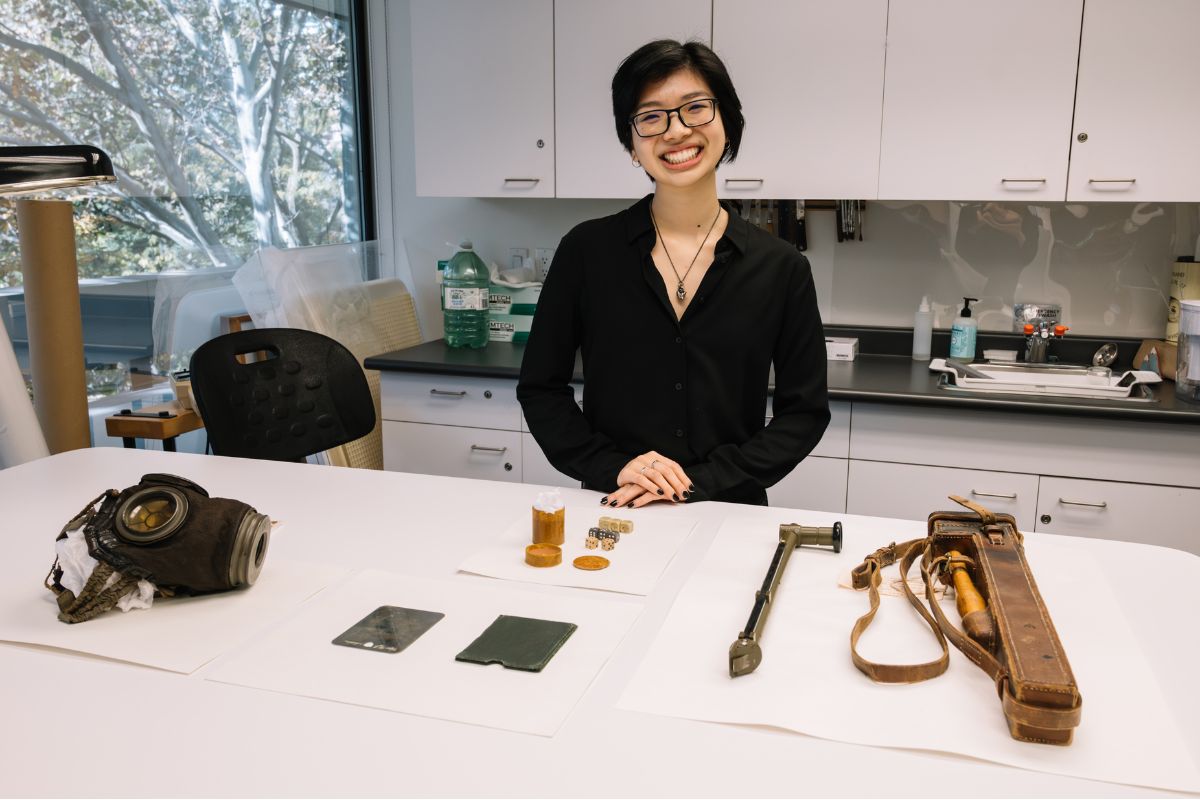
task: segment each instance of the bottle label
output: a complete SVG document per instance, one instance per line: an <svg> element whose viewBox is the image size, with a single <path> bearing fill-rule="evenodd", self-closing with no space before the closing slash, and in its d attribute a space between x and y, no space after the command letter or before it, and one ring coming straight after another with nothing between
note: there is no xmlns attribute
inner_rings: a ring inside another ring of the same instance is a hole
<svg viewBox="0 0 1200 800"><path fill-rule="evenodd" d="M444 309L451 311L487 311L489 307L489 293L487 288L468 288L444 287Z"/></svg>

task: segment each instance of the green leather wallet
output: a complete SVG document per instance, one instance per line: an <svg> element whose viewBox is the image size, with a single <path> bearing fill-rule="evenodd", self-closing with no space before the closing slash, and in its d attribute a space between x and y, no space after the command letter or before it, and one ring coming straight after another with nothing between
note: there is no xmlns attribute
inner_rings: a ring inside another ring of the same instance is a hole
<svg viewBox="0 0 1200 800"><path fill-rule="evenodd" d="M537 672L543 669L577 628L576 624L504 615L500 615L487 629L466 648L456 656L456 660L484 664L501 663L505 668Z"/></svg>

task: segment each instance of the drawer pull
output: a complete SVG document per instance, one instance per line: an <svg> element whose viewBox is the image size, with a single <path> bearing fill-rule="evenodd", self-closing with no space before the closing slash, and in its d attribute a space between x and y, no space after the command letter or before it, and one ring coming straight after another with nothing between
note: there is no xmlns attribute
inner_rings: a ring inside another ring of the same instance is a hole
<svg viewBox="0 0 1200 800"><path fill-rule="evenodd" d="M1017 493L996 493L979 491L972 489L969 493L974 496L998 498L1002 499L1015 500L1017 499Z"/></svg>
<svg viewBox="0 0 1200 800"><path fill-rule="evenodd" d="M1023 179L1001 178L1001 184L1018 183L1041 183L1043 184L1047 182L1047 178L1033 178Z"/></svg>
<svg viewBox="0 0 1200 800"><path fill-rule="evenodd" d="M436 389L430 389L430 395L435 396L461 398L465 397L467 394L466 390L460 391L452 391Z"/></svg>
<svg viewBox="0 0 1200 800"><path fill-rule="evenodd" d="M726 178L725 183L726 187L731 189L742 188L753 188L754 186L761 187L764 183L764 179L760 178ZM753 186L745 186L745 184L753 184Z"/></svg>
<svg viewBox="0 0 1200 800"><path fill-rule="evenodd" d="M1107 503L1104 501L1094 502L1070 500L1060 497L1058 501L1060 504L1098 508L1103 509L1107 508Z"/></svg>
<svg viewBox="0 0 1200 800"><path fill-rule="evenodd" d="M490 447L473 444L469 447L471 451L485 452L502 454L507 451L507 447Z"/></svg>
<svg viewBox="0 0 1200 800"><path fill-rule="evenodd" d="M505 186L512 184L524 184L532 187L540 182L540 178L523 178L512 177L508 178L504 178L503 182Z"/></svg>

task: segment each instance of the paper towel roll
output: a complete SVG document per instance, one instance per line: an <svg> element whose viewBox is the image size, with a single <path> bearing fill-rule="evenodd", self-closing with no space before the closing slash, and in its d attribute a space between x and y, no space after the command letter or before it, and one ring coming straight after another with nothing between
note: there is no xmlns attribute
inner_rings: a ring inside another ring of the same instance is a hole
<svg viewBox="0 0 1200 800"><path fill-rule="evenodd" d="M90 447L90 435L72 205L64 201L18 200L16 204L30 348L30 363L34 394L34 408L51 453Z"/></svg>
<svg viewBox="0 0 1200 800"><path fill-rule="evenodd" d="M50 454L48 449L27 391L12 344L4 325L0 322L0 469L18 465Z"/></svg>

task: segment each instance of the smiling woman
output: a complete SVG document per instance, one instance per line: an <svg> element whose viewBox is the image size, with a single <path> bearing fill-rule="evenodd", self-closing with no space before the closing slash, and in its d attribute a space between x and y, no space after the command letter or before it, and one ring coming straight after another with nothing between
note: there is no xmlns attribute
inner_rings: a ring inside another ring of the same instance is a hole
<svg viewBox="0 0 1200 800"><path fill-rule="evenodd" d="M706 499L765 504L765 489L787 475L816 445L829 421L823 333L809 263L794 247L751 226L717 201L716 169L737 156L745 123L740 102L723 62L703 43L661 40L644 45L623 61L612 80L613 114L619 141L655 186L655 192L617 215L580 224L563 238L546 282L525 350L518 393L531 432L554 467L605 493L601 504L638 507L653 502L682 502ZM582 352L585 380L583 411L574 402L570 384L577 350ZM772 423L764 427L770 366L775 368Z"/></svg>

